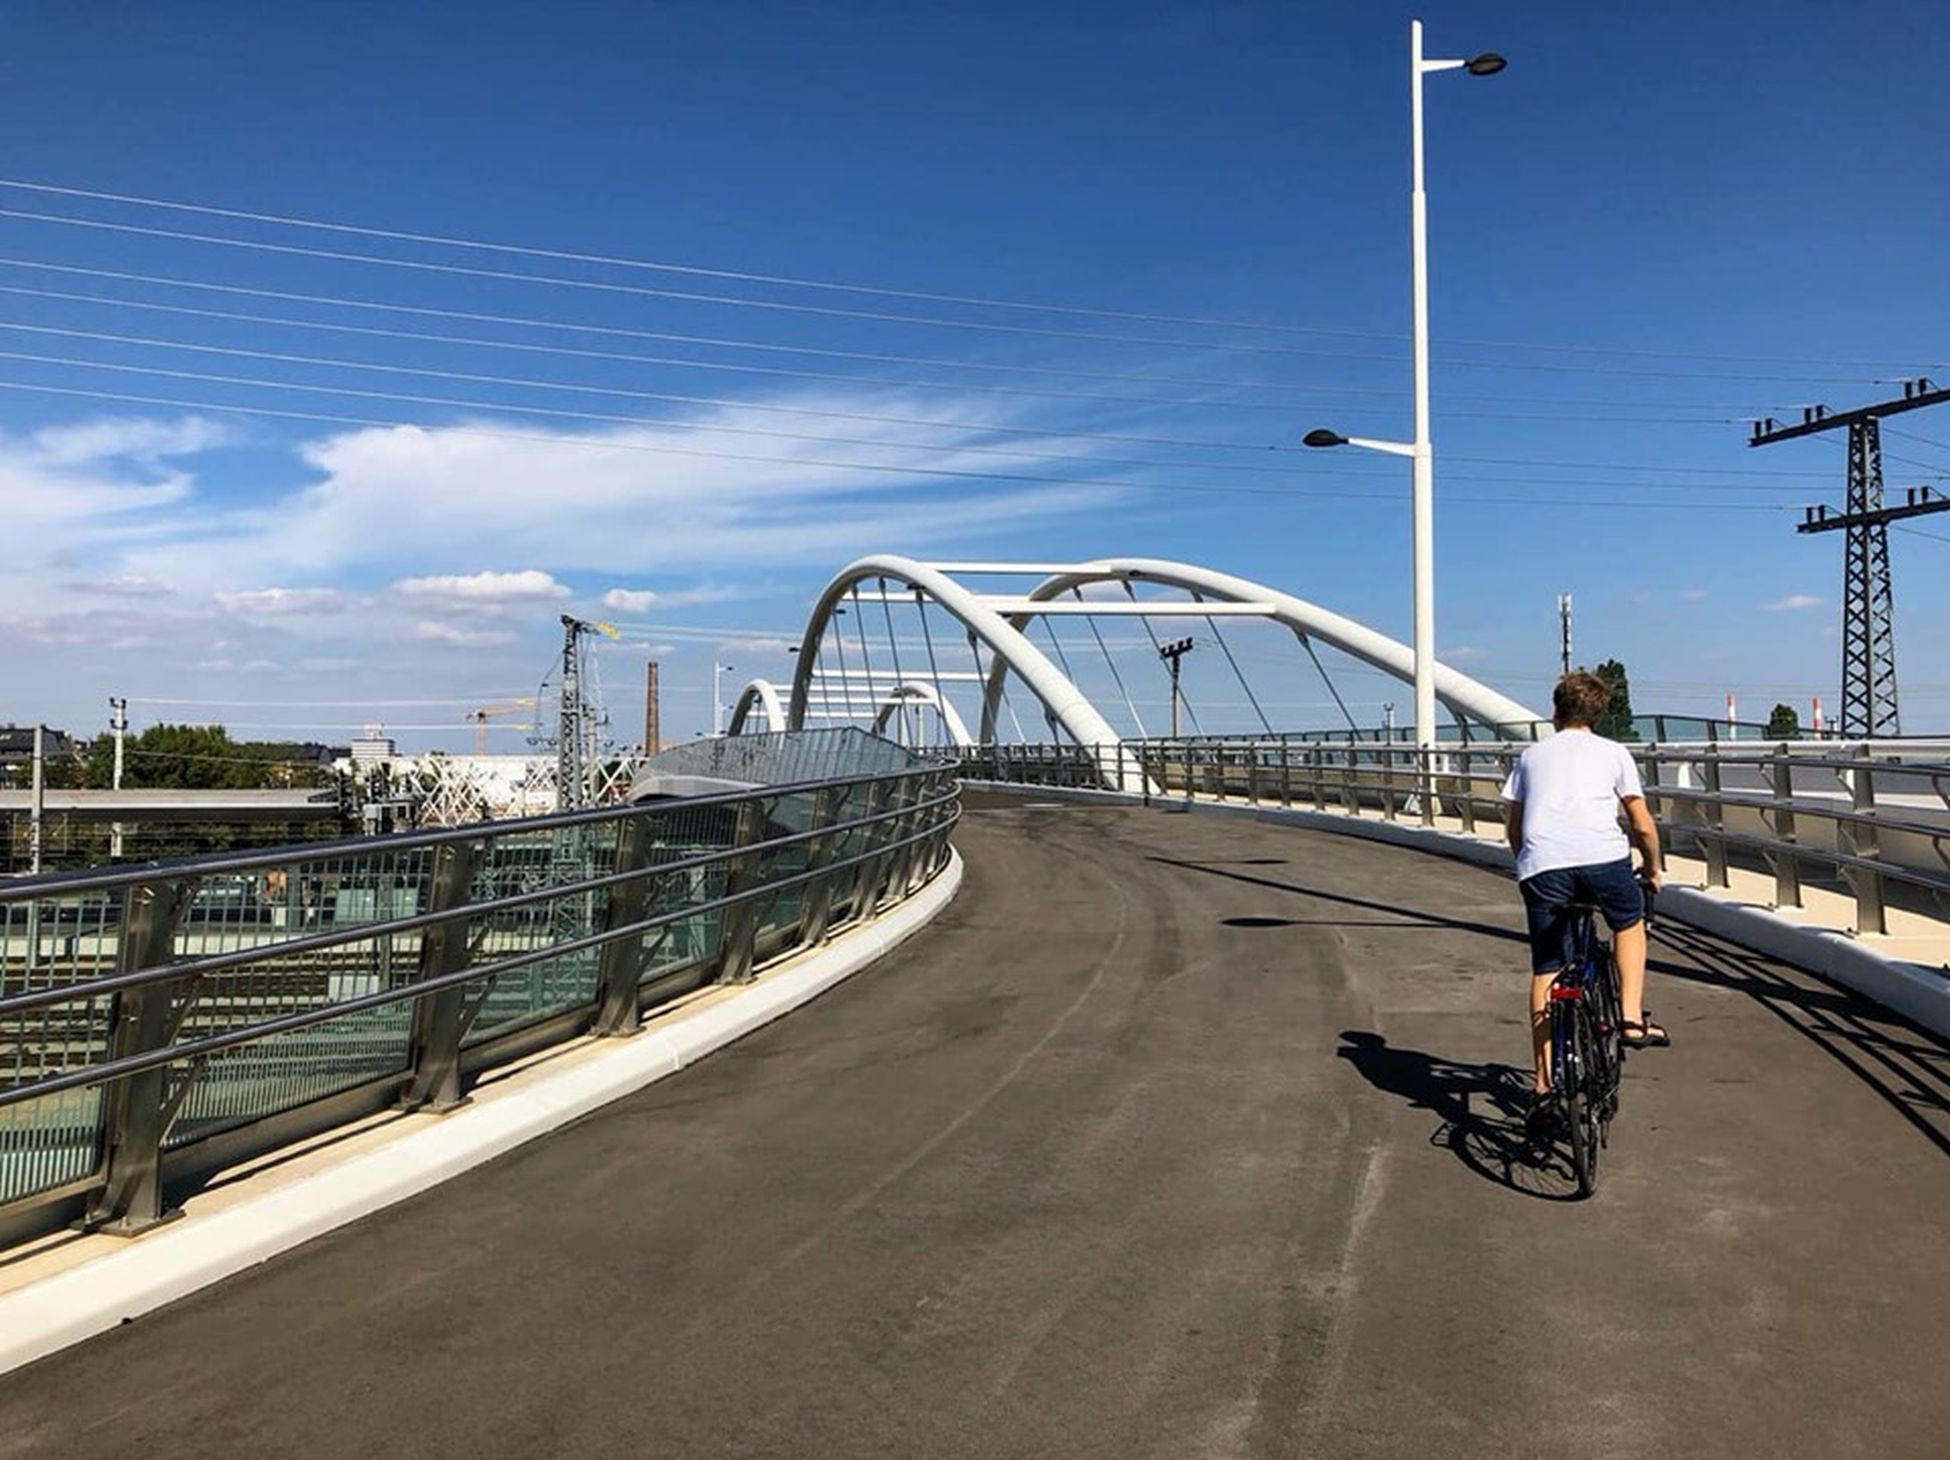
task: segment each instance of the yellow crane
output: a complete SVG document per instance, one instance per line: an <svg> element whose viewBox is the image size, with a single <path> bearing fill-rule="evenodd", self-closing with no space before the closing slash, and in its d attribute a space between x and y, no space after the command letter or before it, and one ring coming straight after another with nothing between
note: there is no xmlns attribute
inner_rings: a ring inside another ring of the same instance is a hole
<svg viewBox="0 0 1950 1460"><path fill-rule="evenodd" d="M486 739L489 719L533 709L536 703L535 699L522 697L509 704L479 707L467 714L464 719L473 721L475 725L475 755L485 755L487 751ZM524 725L510 728L532 728Z"/></svg>

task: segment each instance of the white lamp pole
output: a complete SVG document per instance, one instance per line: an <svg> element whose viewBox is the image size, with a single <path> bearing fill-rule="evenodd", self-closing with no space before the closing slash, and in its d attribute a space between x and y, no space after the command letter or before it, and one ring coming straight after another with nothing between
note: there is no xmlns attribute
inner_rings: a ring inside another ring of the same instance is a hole
<svg viewBox="0 0 1950 1460"><path fill-rule="evenodd" d="M713 735L721 737L724 733L724 704L721 685L721 677L724 672L734 669L735 666L717 663L714 659L713 670Z"/></svg>
<svg viewBox="0 0 1950 1460"><path fill-rule="evenodd" d="M1421 21L1413 20L1410 29L1412 323L1412 362L1414 405L1413 441L1399 442L1344 436L1329 430L1310 431L1305 443L1312 446L1352 445L1412 459L1412 609L1415 739L1424 752L1435 745L1433 483L1433 454L1430 423L1426 211L1424 176L1423 77L1431 73L1465 68L1472 75L1491 75L1505 68L1504 57L1487 52L1470 59L1424 59Z"/></svg>

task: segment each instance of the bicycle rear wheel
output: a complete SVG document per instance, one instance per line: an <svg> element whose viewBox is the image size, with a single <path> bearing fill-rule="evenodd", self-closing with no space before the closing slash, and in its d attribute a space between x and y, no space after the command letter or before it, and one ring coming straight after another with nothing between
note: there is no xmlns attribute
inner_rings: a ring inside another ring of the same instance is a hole
<svg viewBox="0 0 1950 1460"><path fill-rule="evenodd" d="M1581 1000L1568 1011L1571 1061L1563 1087L1573 1168L1580 1197L1591 1197L1598 1183L1600 1152L1604 1143L1605 1105L1609 1094L1604 1088L1602 1052L1598 1048L1598 1034L1590 1011Z"/></svg>

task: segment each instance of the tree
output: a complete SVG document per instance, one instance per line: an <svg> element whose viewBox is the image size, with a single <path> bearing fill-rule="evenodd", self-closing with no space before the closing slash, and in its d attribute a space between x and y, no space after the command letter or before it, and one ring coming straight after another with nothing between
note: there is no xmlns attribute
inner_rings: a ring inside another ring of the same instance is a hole
<svg viewBox="0 0 1950 1460"><path fill-rule="evenodd" d="M1635 728L1627 672L1622 662L1615 659L1606 659L1592 673L1611 686L1612 694L1610 705L1593 728L1597 734L1622 742L1635 742L1640 738Z"/></svg>
<svg viewBox="0 0 1950 1460"><path fill-rule="evenodd" d="M1777 703L1773 708L1766 723L1765 736L1771 740L1785 740L1798 739L1802 733L1797 711L1792 706L1785 703Z"/></svg>

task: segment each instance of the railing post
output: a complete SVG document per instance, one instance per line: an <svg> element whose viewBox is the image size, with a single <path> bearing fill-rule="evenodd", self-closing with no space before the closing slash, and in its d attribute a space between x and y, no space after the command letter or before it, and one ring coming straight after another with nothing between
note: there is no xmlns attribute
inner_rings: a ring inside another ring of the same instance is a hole
<svg viewBox="0 0 1950 1460"><path fill-rule="evenodd" d="M1441 766L1440 753L1434 745L1427 747L1417 747L1416 752L1419 770L1420 796L1419 819L1424 827L1433 827L1436 820L1438 778Z"/></svg>
<svg viewBox="0 0 1950 1460"><path fill-rule="evenodd" d="M1281 802L1283 807L1290 809L1292 805L1291 760L1289 742L1283 737L1280 742L1280 768Z"/></svg>
<svg viewBox="0 0 1950 1460"><path fill-rule="evenodd" d="M746 898L722 908L719 952L709 981L735 983L748 982L753 975L757 923L757 898ZM767 819L763 801L754 796L738 804L732 838L733 847L748 848L764 839ZM729 860L723 897L731 897L751 890L756 884L761 853L747 851Z"/></svg>
<svg viewBox="0 0 1950 1460"><path fill-rule="evenodd" d="M824 940L831 916L834 874L828 873L811 879L807 884L799 940L799 946L809 946ZM833 823L842 788L825 787L816 792L812 816L813 828L828 829ZM824 868L834 859L838 835L828 830L812 842L808 860L808 871Z"/></svg>
<svg viewBox="0 0 1950 1460"><path fill-rule="evenodd" d="M1359 790L1357 778L1357 746L1351 741L1346 744L1345 762L1343 767L1342 784L1344 811L1351 816L1358 816L1360 812Z"/></svg>
<svg viewBox="0 0 1950 1460"><path fill-rule="evenodd" d="M455 984L433 992L415 1002L408 1078L400 1102L403 1108L441 1113L467 1103L460 1089L460 1049L467 1025L468 985ZM485 844L470 839L444 843L434 849L429 912L445 912L467 905ZM460 972L469 961L469 920L463 915L423 928L416 982Z"/></svg>
<svg viewBox="0 0 1950 1460"><path fill-rule="evenodd" d="M1710 799L1705 808L1708 831L1702 839L1707 870L1708 887L1726 888L1729 884L1728 851L1724 836L1725 822L1725 808L1722 800L1721 769L1716 741L1709 741L1706 754L1702 761L1704 789Z"/></svg>
<svg viewBox="0 0 1950 1460"><path fill-rule="evenodd" d="M162 1144L176 1109L168 1087L169 1066L161 1066L126 1077L112 1085L104 1097L104 1185L91 1197L83 1221L84 1228L132 1236L167 1220L161 1180ZM173 963L176 926L190 900L191 883L169 881L131 886L126 892L118 971L128 973ZM173 1037L177 999L185 992L174 978L125 989L116 994L108 1058L119 1059L165 1047Z"/></svg>
<svg viewBox="0 0 1950 1460"><path fill-rule="evenodd" d="M1460 800L1459 807L1463 833L1474 836L1476 828L1474 785L1472 754L1468 748L1469 743L1466 733L1458 757L1459 763Z"/></svg>
<svg viewBox="0 0 1950 1460"><path fill-rule="evenodd" d="M1787 846L1769 855L1776 876L1775 901L1777 906L1798 907L1802 905L1799 859L1794 847L1797 838L1792 799L1792 764L1786 743L1781 743L1769 768L1769 780L1775 803L1772 809L1773 836Z"/></svg>
<svg viewBox="0 0 1950 1460"><path fill-rule="evenodd" d="M1676 820L1665 804L1665 799L1660 793L1662 784L1661 769L1662 761L1657 743L1646 749L1641 764L1642 785L1646 793L1648 808L1656 823L1663 818L1666 824L1661 829L1666 833L1660 837L1660 868L1663 873L1670 853L1671 827Z"/></svg>
<svg viewBox="0 0 1950 1460"><path fill-rule="evenodd" d="M599 1037L617 1037L634 1033L639 1027L638 991L648 955L642 932L626 938L616 938L602 945L598 982L596 1019L592 1032ZM647 916L653 878L645 874L610 886L604 931L613 931L641 921ZM641 872L647 864L652 840L653 814L640 812L620 822L614 872Z"/></svg>
<svg viewBox="0 0 1950 1460"><path fill-rule="evenodd" d="M1857 932L1881 934L1887 931L1883 878L1880 871L1872 867L1848 867L1844 873L1855 895ZM1876 808L1873 770L1870 763L1869 745L1864 744L1859 751L1859 761L1852 773L1850 785L1852 809L1860 815L1872 816ZM1873 821L1856 820L1844 823L1845 833L1841 840L1856 857L1872 861L1880 858L1879 831Z"/></svg>

